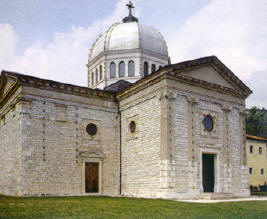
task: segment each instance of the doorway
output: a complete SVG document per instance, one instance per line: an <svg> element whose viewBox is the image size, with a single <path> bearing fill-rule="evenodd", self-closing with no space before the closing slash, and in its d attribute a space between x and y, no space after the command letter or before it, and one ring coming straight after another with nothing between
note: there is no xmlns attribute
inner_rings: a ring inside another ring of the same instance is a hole
<svg viewBox="0 0 267 219"><path fill-rule="evenodd" d="M202 176L203 192L214 192L215 178L215 154L207 154L203 153L202 156Z"/></svg>
<svg viewBox="0 0 267 219"><path fill-rule="evenodd" d="M85 165L85 192L88 193L99 193L99 163L97 162L86 162Z"/></svg>

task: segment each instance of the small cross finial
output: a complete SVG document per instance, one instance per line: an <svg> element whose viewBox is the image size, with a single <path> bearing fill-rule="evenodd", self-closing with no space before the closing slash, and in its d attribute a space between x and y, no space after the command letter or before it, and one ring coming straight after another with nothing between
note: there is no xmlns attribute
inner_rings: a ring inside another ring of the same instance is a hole
<svg viewBox="0 0 267 219"><path fill-rule="evenodd" d="M132 10L134 7L132 2L130 0L128 4L125 5L128 7L129 11L129 16L132 16Z"/></svg>

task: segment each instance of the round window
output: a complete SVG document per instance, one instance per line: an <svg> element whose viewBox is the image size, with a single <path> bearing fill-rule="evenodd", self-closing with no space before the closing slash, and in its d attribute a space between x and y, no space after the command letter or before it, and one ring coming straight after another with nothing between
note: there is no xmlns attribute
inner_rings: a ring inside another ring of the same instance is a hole
<svg viewBox="0 0 267 219"><path fill-rule="evenodd" d="M212 131L214 127L214 123L213 118L209 115L205 116L205 117L203 121L203 125L205 129L209 132L211 132Z"/></svg>
<svg viewBox="0 0 267 219"><path fill-rule="evenodd" d="M135 121L131 121L129 125L129 128L132 134L133 133L136 131L136 125Z"/></svg>
<svg viewBox="0 0 267 219"><path fill-rule="evenodd" d="M97 131L97 126L95 124L91 123L87 125L86 130L88 134L92 136L96 135Z"/></svg>

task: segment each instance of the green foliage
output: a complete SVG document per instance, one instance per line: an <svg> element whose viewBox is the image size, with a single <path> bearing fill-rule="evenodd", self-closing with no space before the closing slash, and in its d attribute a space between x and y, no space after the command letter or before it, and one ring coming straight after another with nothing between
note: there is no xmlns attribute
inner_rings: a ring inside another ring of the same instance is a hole
<svg viewBox="0 0 267 219"><path fill-rule="evenodd" d="M267 128L264 123L264 117L266 112L263 108L261 111L258 107L252 107L248 112L246 115L246 133L250 135L259 136L263 136L265 133L266 128Z"/></svg>
<svg viewBox="0 0 267 219"><path fill-rule="evenodd" d="M179 202L167 200L153 199L122 198L100 197L48 197L28 198L2 197L0 199L0 218L83 218L266 218L267 212L267 201L233 202L229 202L206 204Z"/></svg>

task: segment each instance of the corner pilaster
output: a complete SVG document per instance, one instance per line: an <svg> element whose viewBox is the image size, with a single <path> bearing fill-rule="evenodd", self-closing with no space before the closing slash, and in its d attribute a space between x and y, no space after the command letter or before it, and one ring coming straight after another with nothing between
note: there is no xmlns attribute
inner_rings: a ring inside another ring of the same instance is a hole
<svg viewBox="0 0 267 219"><path fill-rule="evenodd" d="M163 189L174 189L175 187L175 165L173 157L174 152L173 143L173 127L172 114L173 106L172 108L173 101L175 98L173 94L170 92L164 91L160 94L161 110L161 137L160 158L161 162L160 167L160 188Z"/></svg>

